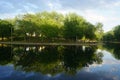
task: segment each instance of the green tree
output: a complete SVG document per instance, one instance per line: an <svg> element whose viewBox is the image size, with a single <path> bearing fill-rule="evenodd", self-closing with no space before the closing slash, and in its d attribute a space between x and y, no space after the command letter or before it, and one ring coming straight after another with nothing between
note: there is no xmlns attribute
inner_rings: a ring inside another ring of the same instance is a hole
<svg viewBox="0 0 120 80"><path fill-rule="evenodd" d="M15 36L18 37L19 36L20 37L24 37L24 40L28 39L26 38L29 37L33 37L34 36L35 38L36 34L36 33L38 29L37 23L36 25L35 21L33 21L35 17L34 16L34 15L27 14L25 15L24 15L19 18L19 16L16 20L15 29Z"/></svg>
<svg viewBox="0 0 120 80"><path fill-rule="evenodd" d="M99 22L98 23L97 22L95 26L96 28L96 32L95 32L97 40L102 40L103 35L104 33L103 28L103 24Z"/></svg>
<svg viewBox="0 0 120 80"><path fill-rule="evenodd" d="M12 24L7 21L3 20L0 20L0 36L2 39L3 41L3 38L7 38L11 37L12 31L13 33L13 28Z"/></svg>
<svg viewBox="0 0 120 80"><path fill-rule="evenodd" d="M17 24L18 22L17 26L19 26L19 28L15 30L16 36L17 38L18 36L21 37L19 36L24 37L25 41L27 39L27 35L32 35L31 31L32 31L31 27L30 22L22 20L17 20ZM30 31L29 32L29 30L30 30Z"/></svg>
<svg viewBox="0 0 120 80"><path fill-rule="evenodd" d="M113 32L114 32L115 39L118 41L120 41L120 25L119 25L115 27Z"/></svg>
<svg viewBox="0 0 120 80"><path fill-rule="evenodd" d="M28 14L22 15L17 17L15 24L15 36L24 37L24 39L25 39L30 36L31 37L34 35L36 38L35 39L41 38L40 39L45 41L45 39L48 40L52 40L56 38L58 38L62 36L61 33L62 33L61 30L62 30L61 28L63 25L63 15L61 14L59 14L55 12L40 12L42 13L37 13L33 15L34 14Z"/></svg>
<svg viewBox="0 0 120 80"><path fill-rule="evenodd" d="M106 32L103 36L103 41L108 41L106 42L110 41L113 41L114 39L114 35L113 31L108 31L110 32Z"/></svg>
<svg viewBox="0 0 120 80"><path fill-rule="evenodd" d="M13 19L8 19L4 22L1 20L0 23L1 26L4 26L4 29L1 27L1 29L0 36L3 40L4 36L5 38L9 38L9 37L11 33L9 32L13 32L13 30L12 28L5 27L3 24L3 23L7 25L8 26L5 22L9 23L10 25L14 25L14 32L12 34L13 38L17 40L17 39L21 41L22 40L30 40L32 41L33 39L37 41L48 41L63 40L69 40L73 41L84 38L84 39L88 39L93 40L97 35L97 39L100 40L102 39L103 32L102 25L103 27L102 23L97 23L96 26L87 21L82 17L74 13L72 13L65 15L65 16L56 12L40 12L42 13L30 14L19 15ZM5 29L6 28L8 29Z"/></svg>
<svg viewBox="0 0 120 80"><path fill-rule="evenodd" d="M84 26L83 25L84 32L83 30L84 33L84 37L87 39L91 39L89 40L95 39L96 35L95 37L95 29L94 25L90 24L92 23L87 22L83 24Z"/></svg>
<svg viewBox="0 0 120 80"><path fill-rule="evenodd" d="M85 22L85 18L84 20L83 17L79 16L76 14L73 13L71 14L66 15L64 22L64 38L67 39L75 40L78 39L76 38L81 39L83 36L82 23Z"/></svg>
<svg viewBox="0 0 120 80"><path fill-rule="evenodd" d="M40 30L39 28L40 32L39 30L41 37L42 38L44 38L48 40L49 39L50 40L54 40L56 38L60 38L61 36L61 28L63 25L62 26L63 22L62 24L63 20L63 15L61 14L59 14L55 12L49 12L51 13L47 12L43 12L36 15L40 18L40 26L39 24Z"/></svg>

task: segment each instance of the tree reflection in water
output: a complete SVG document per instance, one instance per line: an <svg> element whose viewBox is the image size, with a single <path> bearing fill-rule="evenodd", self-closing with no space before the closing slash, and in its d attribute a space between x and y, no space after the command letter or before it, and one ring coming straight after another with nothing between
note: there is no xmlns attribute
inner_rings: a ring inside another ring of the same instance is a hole
<svg viewBox="0 0 120 80"><path fill-rule="evenodd" d="M14 64L15 69L27 71L26 72L34 71L35 72L40 72L44 74L49 74L53 75L57 73L64 72L66 72L70 74L75 74L77 70L78 70L84 67L88 67L90 65L94 63L101 63L102 61L102 56L98 54L95 53L97 49L97 46L14 46L13 48L9 47L0 47L1 50L0 57L5 56L4 59L8 61L8 63L12 61L12 64ZM12 53L13 55L11 59L10 55L11 56L10 50L11 51L12 48ZM0 59L3 63L3 58ZM6 64L5 62L4 64ZM5 49L7 50L4 50ZM5 52L6 51L8 52Z"/></svg>
<svg viewBox="0 0 120 80"><path fill-rule="evenodd" d="M98 63L102 62L102 61L101 57L103 56L97 56L99 55L95 54L95 52L97 48L96 46L86 46L84 51L83 47L85 46L66 46L64 50L63 57L64 67L66 71L69 71L67 72L74 74L72 73L76 73L77 69L80 69L84 67L87 67L91 64L96 63L94 62Z"/></svg>
<svg viewBox="0 0 120 80"><path fill-rule="evenodd" d="M12 62L13 54L11 54L11 48L12 50L11 46L1 45L0 46L0 65L4 65L9 63Z"/></svg>
<svg viewBox="0 0 120 80"><path fill-rule="evenodd" d="M108 45L104 45L104 49L105 48L110 52L111 52L116 59L120 60L120 45L118 44L106 44Z"/></svg>

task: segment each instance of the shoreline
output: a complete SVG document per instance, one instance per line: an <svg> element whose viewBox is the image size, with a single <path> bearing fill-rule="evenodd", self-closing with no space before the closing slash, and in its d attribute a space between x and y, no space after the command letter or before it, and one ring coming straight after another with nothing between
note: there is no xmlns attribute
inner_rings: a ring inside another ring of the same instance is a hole
<svg viewBox="0 0 120 80"><path fill-rule="evenodd" d="M65 46L69 45L67 46L72 45L96 45L103 44L105 43L92 42L87 42L83 43L77 42L71 42L67 43L63 42L40 42L42 43L38 42L0 42L0 44L4 44L13 45L67 45Z"/></svg>

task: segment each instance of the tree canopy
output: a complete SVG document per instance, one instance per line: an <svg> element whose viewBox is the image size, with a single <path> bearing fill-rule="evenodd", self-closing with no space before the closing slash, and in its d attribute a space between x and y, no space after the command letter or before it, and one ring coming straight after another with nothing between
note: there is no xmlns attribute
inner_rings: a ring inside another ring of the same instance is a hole
<svg viewBox="0 0 120 80"><path fill-rule="evenodd" d="M113 32L114 32L115 39L118 41L120 41L120 25L116 26Z"/></svg>
<svg viewBox="0 0 120 80"><path fill-rule="evenodd" d="M81 39L83 36L83 34L82 23L85 22L85 19L80 16L79 16L76 14L70 14L66 15L64 22L64 37L67 39L77 40L75 39L77 38Z"/></svg>
<svg viewBox="0 0 120 80"><path fill-rule="evenodd" d="M64 40L77 41L83 39L83 38L91 40L101 39L102 37L103 32L102 27L103 26L102 23L98 23L97 25L93 25L93 24L89 22L81 16L74 13L70 13L65 15L55 12L39 12L41 13L30 14L26 14L17 16L14 18L10 20L2 20L0 21L0 25L1 29L0 36L3 40L4 37L9 37L12 32L13 41L19 40L17 41L26 40L35 41L33 40L40 41L55 41L55 40L59 41ZM13 30L14 28L14 32L10 30L12 26ZM4 29L2 28L4 25Z"/></svg>
<svg viewBox="0 0 120 80"><path fill-rule="evenodd" d="M3 20L0 20L0 36L2 39L3 41L4 38L8 38L12 36L11 35L13 31L13 29L12 24L7 21Z"/></svg>
<svg viewBox="0 0 120 80"><path fill-rule="evenodd" d="M119 42L120 40L120 25L118 25L114 27L114 29L104 34L103 39L105 41L115 41Z"/></svg>

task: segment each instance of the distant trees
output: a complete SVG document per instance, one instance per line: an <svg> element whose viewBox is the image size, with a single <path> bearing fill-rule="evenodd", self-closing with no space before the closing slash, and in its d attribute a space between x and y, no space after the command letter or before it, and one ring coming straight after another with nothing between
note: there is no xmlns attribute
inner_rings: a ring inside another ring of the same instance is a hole
<svg viewBox="0 0 120 80"><path fill-rule="evenodd" d="M95 40L96 39L95 30L96 32L95 27L95 26L89 22L86 22L82 25L84 25L83 28L83 35L86 39Z"/></svg>
<svg viewBox="0 0 120 80"><path fill-rule="evenodd" d="M96 26L96 31L95 32L97 40L100 40L101 41L103 37L104 33L103 28L103 24L99 22L97 24L96 22L95 28Z"/></svg>
<svg viewBox="0 0 120 80"><path fill-rule="evenodd" d="M103 41L113 41L114 39L114 33L111 31L107 32L103 35Z"/></svg>
<svg viewBox="0 0 120 80"><path fill-rule="evenodd" d="M17 25L19 28L15 30L15 33L16 37L21 37L19 36L24 37L25 40L27 37L32 37L37 29L36 24L30 21L26 20L17 20Z"/></svg>
<svg viewBox="0 0 120 80"><path fill-rule="evenodd" d="M10 32L13 32L13 28L12 24L4 20L0 20L0 37L3 41L5 37L6 38L12 37L11 36L12 33Z"/></svg>
<svg viewBox="0 0 120 80"><path fill-rule="evenodd" d="M115 27L113 33L114 31L114 36L117 41L120 41L120 25L119 25Z"/></svg>
<svg viewBox="0 0 120 80"><path fill-rule="evenodd" d="M59 14L55 12L50 12L52 13L46 12L41 12L43 13L31 14L27 14L20 16L17 17L15 25L16 25L15 30L16 34L15 32L16 37L24 37L24 39L29 38L27 37L40 38L42 41L43 39L46 40L44 39L50 40L60 37L60 32L61 34L60 30L62 25L63 15Z"/></svg>
<svg viewBox="0 0 120 80"><path fill-rule="evenodd" d="M67 40L68 39L74 40L81 39L84 37L91 40L94 39L95 39L95 26L92 24L86 21L83 17L79 16L76 14L69 14L65 17L64 24L64 36Z"/></svg>
<svg viewBox="0 0 120 80"><path fill-rule="evenodd" d="M104 34L103 39L105 41L120 41L120 25L116 26L115 25L114 29Z"/></svg>
<svg viewBox="0 0 120 80"><path fill-rule="evenodd" d="M64 40L69 40L71 41L80 40L84 37L85 39L94 40L96 39L96 35L95 33L100 31L99 28L102 29L102 27L98 27L96 30L96 26L87 21L82 17L74 13L70 13L66 15L63 15L56 12L40 12L42 13L30 14L26 14L17 16L13 19L11 20L12 22L10 23L10 20L3 20L3 22L0 22L1 27L4 26L5 31L1 28L0 36L1 38L10 36L11 32L10 30L11 30L12 25L15 25L13 26L14 30L14 33L12 30L12 35L14 40L22 41L23 40L28 40L32 41L33 39L39 41L47 41ZM4 25L3 23L4 21ZM5 29L6 28L8 29Z"/></svg>
<svg viewBox="0 0 120 80"><path fill-rule="evenodd" d="M70 13L65 15L55 12L40 12L42 13L31 14L27 14L16 16L16 17L12 19L0 20L0 40L8 40L10 39L16 41L30 41L45 42L62 41L79 41L77 40L83 41L87 40L87 41L91 40L104 41L120 41L120 25L116 26L115 27L114 29L108 32L104 33L103 28L103 24L99 22L94 25L86 20L81 16L78 15L74 13Z"/></svg>
<svg viewBox="0 0 120 80"><path fill-rule="evenodd" d="M40 30L41 34L40 32L41 38L50 39L48 40L52 39L59 38L61 34L59 33L61 33L61 29L63 25L63 15L61 14L59 14L55 12L47 13L49 12L44 12L40 14L37 15L40 17L41 21L41 23L39 27L40 27Z"/></svg>
<svg viewBox="0 0 120 80"><path fill-rule="evenodd" d="M67 39L76 40L77 38L81 39L83 37L83 33L82 22L85 22L85 20L81 17L75 14L70 14L66 15L64 22L64 32L63 30L64 34L64 37Z"/></svg>

